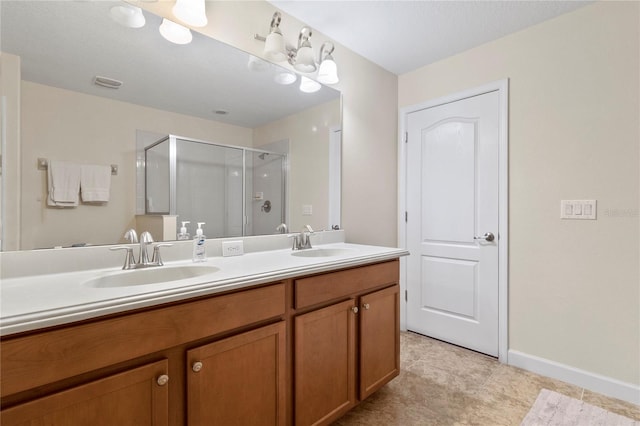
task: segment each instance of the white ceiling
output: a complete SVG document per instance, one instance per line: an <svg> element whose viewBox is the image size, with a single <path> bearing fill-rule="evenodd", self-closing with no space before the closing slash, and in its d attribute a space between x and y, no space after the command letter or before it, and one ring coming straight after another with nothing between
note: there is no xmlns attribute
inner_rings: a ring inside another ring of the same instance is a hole
<svg viewBox="0 0 640 426"><path fill-rule="evenodd" d="M541 0L533 1L508 0L496 1L479 0L467 1L404 0L364 1L269 0L273 5L355 52L393 73L400 75L447 57L574 10L592 2L588 1Z"/></svg>

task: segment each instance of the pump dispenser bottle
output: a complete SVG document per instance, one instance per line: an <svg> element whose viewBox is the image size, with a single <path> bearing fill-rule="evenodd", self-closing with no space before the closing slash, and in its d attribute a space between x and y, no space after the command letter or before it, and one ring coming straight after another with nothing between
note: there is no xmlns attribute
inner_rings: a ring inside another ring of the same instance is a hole
<svg viewBox="0 0 640 426"><path fill-rule="evenodd" d="M202 262L206 261L206 257L205 246L206 237L203 233L201 226L205 224L204 222L200 222L196 224L198 227L196 231L196 235L193 242L193 262Z"/></svg>
<svg viewBox="0 0 640 426"><path fill-rule="evenodd" d="M191 223L188 221L182 221L182 228L181 226L180 231L177 235L177 240L188 240L190 239L190 235L187 231L186 224L187 224Z"/></svg>

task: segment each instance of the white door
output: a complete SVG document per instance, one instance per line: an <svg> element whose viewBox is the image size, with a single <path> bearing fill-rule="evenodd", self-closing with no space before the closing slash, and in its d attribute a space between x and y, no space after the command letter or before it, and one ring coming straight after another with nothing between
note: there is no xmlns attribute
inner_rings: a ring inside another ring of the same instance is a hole
<svg viewBox="0 0 640 426"><path fill-rule="evenodd" d="M407 261L407 329L494 356L498 356L499 306L498 268L499 116L499 91L483 94L413 112L407 115L407 247L411 254Z"/></svg>

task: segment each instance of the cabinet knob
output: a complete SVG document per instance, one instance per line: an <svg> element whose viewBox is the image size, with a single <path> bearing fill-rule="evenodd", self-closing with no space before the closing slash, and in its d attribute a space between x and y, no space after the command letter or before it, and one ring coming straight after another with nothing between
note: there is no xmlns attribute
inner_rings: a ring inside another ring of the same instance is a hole
<svg viewBox="0 0 640 426"><path fill-rule="evenodd" d="M357 314L359 310L358 307L355 306L351 308L352 312L355 314Z"/></svg>
<svg viewBox="0 0 640 426"><path fill-rule="evenodd" d="M159 386L163 386L167 384L169 380L169 376L165 374L160 376L157 379L157 383Z"/></svg>
<svg viewBox="0 0 640 426"><path fill-rule="evenodd" d="M203 365L202 362L198 361L192 365L192 369L194 372L198 372L202 369Z"/></svg>
<svg viewBox="0 0 640 426"><path fill-rule="evenodd" d="M368 303L364 303L362 306L365 310L369 310L370 309L370 305Z"/></svg>

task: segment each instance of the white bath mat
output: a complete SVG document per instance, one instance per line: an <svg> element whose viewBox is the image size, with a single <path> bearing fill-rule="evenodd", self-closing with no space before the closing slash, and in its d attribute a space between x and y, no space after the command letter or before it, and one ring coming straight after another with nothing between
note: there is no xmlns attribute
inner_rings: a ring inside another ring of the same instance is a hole
<svg viewBox="0 0 640 426"><path fill-rule="evenodd" d="M640 422L635 421L629 418L619 415L570 397L546 389L542 389L530 411L522 421L521 426L636 426L640 426Z"/></svg>

